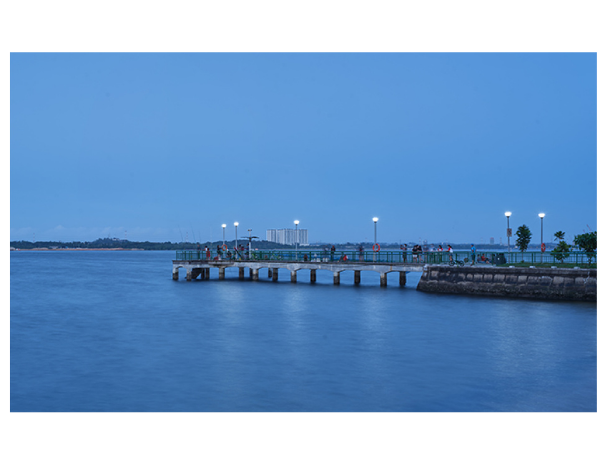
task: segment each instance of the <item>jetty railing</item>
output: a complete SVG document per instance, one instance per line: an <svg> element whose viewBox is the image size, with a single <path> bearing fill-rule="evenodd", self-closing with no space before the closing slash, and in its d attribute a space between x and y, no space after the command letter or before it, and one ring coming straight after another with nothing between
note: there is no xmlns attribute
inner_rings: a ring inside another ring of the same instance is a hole
<svg viewBox="0 0 605 465"><path fill-rule="evenodd" d="M456 263L471 264L472 256L470 251L455 252L451 254L446 251L441 252L381 251L377 252L369 251L362 252L349 250L331 252L330 250L309 250L299 251L281 250L225 251L221 250L220 254L215 251L208 254L204 251L176 251L176 260L190 260L213 261L223 260L244 261L306 262L350 262L408 264L445 264ZM557 264L567 264L584 265L597 263L596 253L574 252L562 254L551 251L541 252L509 252L477 251L475 258L475 263L482 264L503 265L528 264L532 265Z"/></svg>

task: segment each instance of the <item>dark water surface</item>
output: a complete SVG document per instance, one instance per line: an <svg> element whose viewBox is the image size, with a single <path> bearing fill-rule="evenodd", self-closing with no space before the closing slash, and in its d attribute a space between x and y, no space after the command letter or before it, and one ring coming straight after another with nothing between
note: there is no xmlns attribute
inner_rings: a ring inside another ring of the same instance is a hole
<svg viewBox="0 0 605 465"><path fill-rule="evenodd" d="M414 290L421 274L410 272L406 288L398 287L398 273L389 274L389 287L380 289L378 273L362 272L362 286L353 286L353 272L342 272L340 286L332 286L332 273L317 271L317 284L309 284L309 272L298 272L298 284L290 284L288 271L282 270L278 284L270 281L264 269L259 282L237 280L237 269L227 269L227 280L219 282L213 269L210 281L185 282L183 270L179 282L171 279L173 252L18 252L11 252L11 411L502 411L596 411L596 304L548 302L422 294Z"/></svg>

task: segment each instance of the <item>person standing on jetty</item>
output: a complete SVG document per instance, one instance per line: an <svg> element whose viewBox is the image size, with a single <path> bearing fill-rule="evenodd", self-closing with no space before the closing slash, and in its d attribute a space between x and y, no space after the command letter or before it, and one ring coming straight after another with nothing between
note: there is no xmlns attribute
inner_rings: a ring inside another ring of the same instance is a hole
<svg viewBox="0 0 605 465"><path fill-rule="evenodd" d="M335 251L336 250L334 245L332 245L331 250L331 261L334 261L334 257Z"/></svg>
<svg viewBox="0 0 605 465"><path fill-rule="evenodd" d="M471 266L475 264L476 258L476 254L477 250L473 243L472 245L471 243Z"/></svg>
<svg viewBox="0 0 605 465"><path fill-rule="evenodd" d="M359 261L363 261L363 256L364 250L363 245L360 245L359 248Z"/></svg>
<svg viewBox="0 0 605 465"><path fill-rule="evenodd" d="M412 249L412 256L413 262L414 262L418 263L419 261L418 251L419 245L414 245Z"/></svg>
<svg viewBox="0 0 605 465"><path fill-rule="evenodd" d="M405 263L406 263L407 259L407 243L404 244L399 246L402 252L402 262Z"/></svg>

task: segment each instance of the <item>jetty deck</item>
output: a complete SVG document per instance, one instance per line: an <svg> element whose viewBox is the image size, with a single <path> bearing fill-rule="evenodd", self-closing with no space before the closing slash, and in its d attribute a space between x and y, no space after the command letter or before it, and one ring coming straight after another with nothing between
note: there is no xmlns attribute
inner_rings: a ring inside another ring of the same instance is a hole
<svg viewBox="0 0 605 465"><path fill-rule="evenodd" d="M225 279L225 269L230 267L239 268L239 279L245 279L245 269L249 269L249 277L254 281L258 280L260 270L268 269L268 276L277 282L280 269L289 271L291 282L297 282L297 273L302 270L309 270L311 283L316 282L316 270L325 270L333 273L333 281L336 285L340 284L340 273L347 271L353 271L355 284L361 283L361 271L372 271L380 274L380 286L387 286L387 273L399 272L400 276L399 282L402 287L406 284L406 272L423 272L425 263L412 261L412 255L409 262L405 261L400 256L398 261L384 253L375 254L371 252L364 255L343 252L335 253L281 253L270 251L256 251L251 254L234 258L224 258L220 256L205 257L203 252L193 252L187 251L177 253L177 259L173 261L172 276L174 280L179 280L179 269L185 269L187 281L198 279L210 279L210 269L217 268L219 272L219 280Z"/></svg>
<svg viewBox="0 0 605 465"><path fill-rule="evenodd" d="M279 269L289 271L291 282L296 282L298 271L309 270L311 283L316 282L316 270L325 270L333 273L333 281L336 285L340 284L340 273L347 271L354 271L354 284L361 284L361 271L372 271L380 274L380 286L387 286L387 273L399 272L399 286L405 286L407 272L420 272L426 275L427 268L452 264L463 266L471 263L474 257L468 252L437 252L371 251L367 252L349 251L332 252L328 250L282 251L270 251L256 250L249 252L220 250L215 253L199 251L177 251L176 258L173 262L172 275L174 280L179 280L179 269L185 269L187 281L198 279L205 280L210 279L210 269L217 268L219 280L225 279L225 268L239 268L239 279L244 281L247 267L251 281L258 281L260 270L267 268L268 278L278 281ZM556 261L572 264L596 263L596 253L591 255L576 253L562 260L553 253L504 253L481 252L476 253L477 262L473 268L491 267L497 264L531 263L545 265ZM479 257L485 257L488 259L482 263Z"/></svg>

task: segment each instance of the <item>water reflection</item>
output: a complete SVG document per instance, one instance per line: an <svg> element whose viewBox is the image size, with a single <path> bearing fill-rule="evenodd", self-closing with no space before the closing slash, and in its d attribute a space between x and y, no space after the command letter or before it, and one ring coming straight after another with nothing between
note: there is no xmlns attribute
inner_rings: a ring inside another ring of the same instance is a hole
<svg viewBox="0 0 605 465"><path fill-rule="evenodd" d="M298 273L299 284L289 284L289 274L282 271L278 284L267 279L238 281L238 269L227 270L224 282L214 273L209 281L172 281L170 274L171 253L100 253L93 257L83 252L70 255L35 254L11 256L11 410L218 411L596 411L596 306L589 304L523 301L423 294L414 290L420 274L408 273L408 285L402 290L392 278L387 289L379 287L379 274L364 271L361 286L353 286L353 274L342 276L341 286L332 285L332 272L317 272L317 284L311 286L308 273ZM95 274L77 272L86 261L94 263ZM34 281L25 270L55 270L51 273L41 272Z"/></svg>

